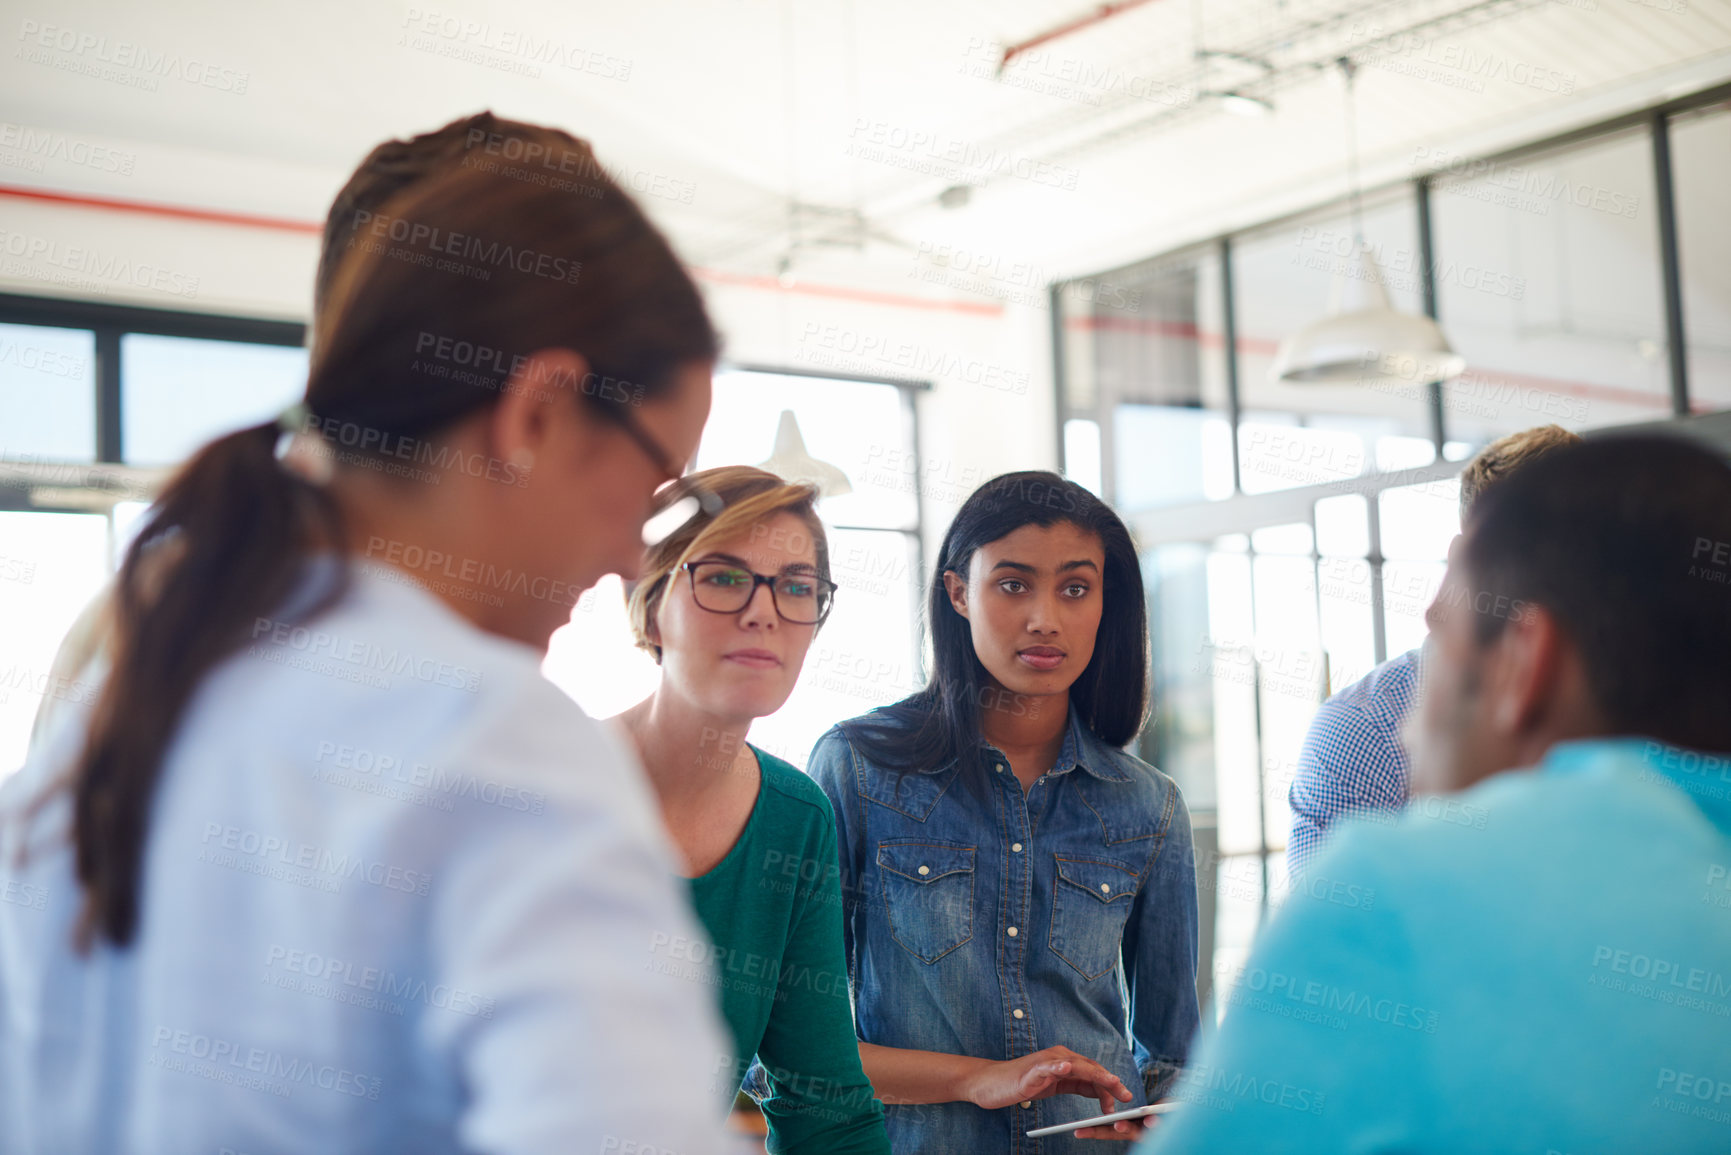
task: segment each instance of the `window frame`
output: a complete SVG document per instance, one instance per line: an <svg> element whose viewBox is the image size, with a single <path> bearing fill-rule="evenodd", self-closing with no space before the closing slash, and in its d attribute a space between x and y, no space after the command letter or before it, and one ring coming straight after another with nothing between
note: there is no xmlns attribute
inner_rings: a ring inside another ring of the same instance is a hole
<svg viewBox="0 0 1731 1155"><path fill-rule="evenodd" d="M304 347L308 327L302 322L170 310L78 300L0 293L0 322L90 331L95 334L95 465L125 465L122 426L120 343L122 335L130 333L276 346Z"/></svg>
<svg viewBox="0 0 1731 1155"><path fill-rule="evenodd" d="M121 501L152 498L173 467L129 465L124 459L121 338L128 333L296 348L305 347L309 328L304 322L173 310L74 299L0 293L0 323L78 330L94 333L95 459L89 462L57 462L0 458L0 509L21 512L100 514L108 516L112 564L116 534L113 507ZM806 368L725 359L716 365L717 372L745 372L896 387L901 402L902 432L915 462L923 460L917 397L934 389L932 380L819 371ZM922 486L914 486L914 520L902 527L835 524L835 529L899 534L912 552L916 574L925 575L927 510ZM925 646L924 606L916 599L910 646L917 669Z"/></svg>
<svg viewBox="0 0 1731 1155"><path fill-rule="evenodd" d="M1731 82L1559 134L1537 139L1511 148L1466 159L1502 165L1555 152L1642 127L1649 133L1658 230L1673 417L1686 417L1691 413L1687 368L1687 328L1683 310L1669 126L1673 118L1731 100ZM1069 411L1062 301L1073 285L1121 276L1141 266L1176 261L1213 247L1221 264L1228 417L1235 446L1241 406L1236 346L1237 312L1234 289L1233 245L1238 239L1350 207L1350 195L1328 199L1209 238L1199 239L1108 269L1053 283L1049 289L1052 312L1052 361L1059 432L1055 447L1056 459L1065 466L1062 421ZM1366 198L1387 197L1407 188L1416 206L1424 314L1437 318L1436 255L1431 205L1432 173L1367 188L1360 195ZM1448 438L1440 384L1427 386L1432 438L1440 458Z"/></svg>
<svg viewBox="0 0 1731 1155"><path fill-rule="evenodd" d="M899 390L904 434L914 461L923 461L917 398L922 393L930 393L935 386L930 379L903 378L781 367L771 363L734 361L724 358L716 364L716 373L735 372L756 373L821 380L893 386ZM837 530L900 534L910 547L914 561L913 573L919 576L923 592L926 569L925 533L927 514L923 485L914 485L914 516L911 526L897 527L835 523L830 527ZM926 648L926 627L923 598L916 596L911 625L913 662L917 672Z"/></svg>

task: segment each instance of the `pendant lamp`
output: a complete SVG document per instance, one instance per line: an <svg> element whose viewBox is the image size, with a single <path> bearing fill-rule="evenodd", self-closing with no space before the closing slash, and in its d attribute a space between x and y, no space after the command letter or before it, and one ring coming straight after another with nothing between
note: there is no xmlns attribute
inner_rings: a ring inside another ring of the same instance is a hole
<svg viewBox="0 0 1731 1155"><path fill-rule="evenodd" d="M1338 60L1346 80L1349 172L1353 211L1354 251L1349 265L1335 274L1327 316L1292 333L1281 344L1270 370L1271 379L1282 383L1374 386L1425 384L1450 380L1464 372L1465 360L1455 352L1434 318L1401 312L1391 306L1375 257L1364 241L1358 177L1353 78L1355 67L1349 57Z"/></svg>
<svg viewBox="0 0 1731 1155"><path fill-rule="evenodd" d="M845 472L838 467L811 457L807 451L793 411L784 409L781 413L772 456L758 466L790 482L815 485L820 497L833 497L851 492L851 484Z"/></svg>

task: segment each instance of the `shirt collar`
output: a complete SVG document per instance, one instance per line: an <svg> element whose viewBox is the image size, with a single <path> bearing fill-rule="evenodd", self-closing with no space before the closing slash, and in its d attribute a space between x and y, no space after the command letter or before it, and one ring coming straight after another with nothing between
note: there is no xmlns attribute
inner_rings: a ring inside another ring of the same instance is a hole
<svg viewBox="0 0 1731 1155"><path fill-rule="evenodd" d="M1610 762L1636 767L1642 779L1668 782L1689 795L1717 827L1731 832L1731 752L1712 752L1681 748L1655 739L1636 735L1573 740L1554 744L1540 761L1539 768L1549 774L1586 771Z"/></svg>
<svg viewBox="0 0 1731 1155"><path fill-rule="evenodd" d="M1117 766L1114 751L1096 736L1082 720L1072 699L1069 705L1064 741L1049 774L1064 774L1079 768L1096 779L1112 782L1128 781L1131 776ZM975 748L991 757L1003 757L1002 753L982 738ZM958 759L953 757L926 772L937 773L952 768Z"/></svg>

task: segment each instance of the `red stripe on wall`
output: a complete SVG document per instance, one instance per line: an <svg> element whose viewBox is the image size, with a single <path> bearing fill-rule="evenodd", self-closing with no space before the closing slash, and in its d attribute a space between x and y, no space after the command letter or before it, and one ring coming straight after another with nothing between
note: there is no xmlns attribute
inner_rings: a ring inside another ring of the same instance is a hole
<svg viewBox="0 0 1731 1155"><path fill-rule="evenodd" d="M320 223L185 206L58 192L0 184L0 196L107 211L321 236L324 226ZM806 282L784 285L774 276L731 273L695 267L691 271L701 279L730 286L928 311L945 311L977 316L1002 317L1005 308L998 304L942 300Z"/></svg>

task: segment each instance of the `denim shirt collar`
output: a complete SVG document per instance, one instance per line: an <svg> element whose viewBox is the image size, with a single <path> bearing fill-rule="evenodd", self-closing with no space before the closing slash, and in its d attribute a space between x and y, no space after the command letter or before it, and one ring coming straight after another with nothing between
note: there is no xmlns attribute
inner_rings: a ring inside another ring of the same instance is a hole
<svg viewBox="0 0 1731 1155"><path fill-rule="evenodd" d="M1050 774L1061 775L1078 768L1100 781L1115 782L1131 781L1132 775L1118 765L1118 752L1098 738L1081 719L1075 704L1070 701L1064 740ZM1003 758L1003 754L982 737L976 747L991 757ZM922 772L936 774L952 769L958 760L954 757Z"/></svg>

